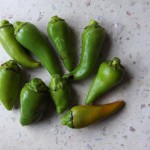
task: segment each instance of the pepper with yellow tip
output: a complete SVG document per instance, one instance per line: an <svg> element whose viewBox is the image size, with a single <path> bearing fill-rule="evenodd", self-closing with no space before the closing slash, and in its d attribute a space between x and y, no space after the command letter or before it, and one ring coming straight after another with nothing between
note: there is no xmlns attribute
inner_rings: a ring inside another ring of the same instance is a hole
<svg viewBox="0 0 150 150"><path fill-rule="evenodd" d="M82 128L87 126L93 123L94 122L99 120L99 121L109 117L121 109L125 104L125 102L123 101L118 101L111 103L102 105L88 106L90 105L80 106L76 106L74 107L65 114L62 118L62 125L66 125L71 128Z"/></svg>

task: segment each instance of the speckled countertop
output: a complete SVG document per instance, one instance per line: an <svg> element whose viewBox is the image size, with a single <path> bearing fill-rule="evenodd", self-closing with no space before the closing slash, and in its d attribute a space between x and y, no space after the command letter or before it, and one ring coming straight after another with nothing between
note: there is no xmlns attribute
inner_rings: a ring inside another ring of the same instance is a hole
<svg viewBox="0 0 150 150"><path fill-rule="evenodd" d="M0 19L9 19L12 23L17 20L25 21L29 21L35 24L46 34L46 26L51 16L57 15L65 19L72 28L75 44L74 46L77 52L78 61L81 44L81 33L91 18L97 20L106 30L108 35L103 51L103 59L110 59L116 56L120 57L127 72L125 80L118 86L109 92L96 103L105 103L114 101L118 99L124 99L128 105L118 114L102 122L98 122L86 128L77 130L61 126L60 119L61 116L52 111L48 118L36 124L26 127L22 127L19 123L19 110L15 109L12 111L6 111L0 103L0 150L71 150L121 150L150 150L150 57L149 59L150 51L150 0L118 0L114 1L110 0L65 0L15 0L0 0ZM84 104L84 100L94 75L89 78L81 82L75 83L73 85L76 95L72 97L76 99L77 104ZM33 71L27 70L27 75L31 74L30 78L39 77L48 85L50 80L48 73L42 68ZM9 59L9 57L0 45L0 63L4 62Z"/></svg>

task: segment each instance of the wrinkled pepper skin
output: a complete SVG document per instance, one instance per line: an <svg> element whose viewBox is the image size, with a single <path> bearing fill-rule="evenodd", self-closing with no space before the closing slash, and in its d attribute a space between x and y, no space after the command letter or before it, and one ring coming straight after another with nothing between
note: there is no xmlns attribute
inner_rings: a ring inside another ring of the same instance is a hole
<svg viewBox="0 0 150 150"><path fill-rule="evenodd" d="M68 83L65 79L61 79L63 78L59 75L54 75L56 76L52 76L50 84L50 93L53 100L55 104L57 113L63 113L68 107L71 101L71 90Z"/></svg>
<svg viewBox="0 0 150 150"><path fill-rule="evenodd" d="M15 61L11 60L6 62L0 66L0 100L4 106L7 110L12 110L12 109L14 105L17 100L17 96L19 92L20 85L21 79L21 71L19 67Z"/></svg>
<svg viewBox="0 0 150 150"><path fill-rule="evenodd" d="M90 104L91 103L99 97L108 91L113 87L119 83L123 78L125 73L124 67L121 64L120 59L115 57L113 60L106 61L101 64L99 68L98 72L90 88L87 96L85 102L86 104Z"/></svg>
<svg viewBox="0 0 150 150"><path fill-rule="evenodd" d="M21 111L20 122L22 126L28 125L32 123L36 120L42 117L48 105L49 94L48 89L48 88L42 80L38 78L33 78L28 84L27 82L23 88L22 88L20 96Z"/></svg>
<svg viewBox="0 0 150 150"><path fill-rule="evenodd" d="M82 51L79 65L72 71L68 74L64 75L64 78L72 80L81 80L86 78L92 73L98 62L98 60L102 46L104 42L105 36L105 32L103 28L99 26L97 22L93 20L91 20L89 24L84 30L82 34Z"/></svg>
<svg viewBox="0 0 150 150"><path fill-rule="evenodd" d="M0 42L7 53L12 59L16 61L21 65L28 68L34 68L40 66L40 63L35 61L29 56L27 54L25 51L25 50L17 41L14 35L14 29L12 24L11 24L6 20L2 20L0 23Z"/></svg>
<svg viewBox="0 0 150 150"><path fill-rule="evenodd" d="M74 63L72 53L70 37L70 29L68 25L65 21L65 20L62 19L57 16L53 16L50 20L47 27L47 31L50 38L54 44L58 53L62 60L65 66L68 71L72 71L74 69L73 66L74 68Z"/></svg>
<svg viewBox="0 0 150 150"><path fill-rule="evenodd" d="M36 26L28 22L17 22L14 24L15 32L15 36L18 42L22 45L27 49L33 53L41 62L42 64L48 71L51 75L59 74L60 73L60 69L58 65L57 61L52 49L49 45L45 38L44 38L42 34Z"/></svg>
<svg viewBox="0 0 150 150"><path fill-rule="evenodd" d="M71 128L82 128L87 126L93 123L94 122L99 120L99 121L109 117L121 109L125 104L125 102L123 101L118 101L111 103L102 105L88 106L89 105L81 106L76 106L74 107L65 114L62 118L62 125L66 125Z"/></svg>

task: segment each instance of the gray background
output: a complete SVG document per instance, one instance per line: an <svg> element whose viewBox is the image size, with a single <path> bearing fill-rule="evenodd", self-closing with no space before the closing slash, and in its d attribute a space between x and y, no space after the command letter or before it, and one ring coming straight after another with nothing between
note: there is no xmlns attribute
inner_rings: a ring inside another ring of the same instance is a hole
<svg viewBox="0 0 150 150"><path fill-rule="evenodd" d="M149 57L150 43L150 1L146 0L118 0L114 1L110 0L77 0L73 1L69 0L64 1L60 0L0 0L0 19L9 19L11 23L13 23L18 20L23 21L29 21L35 24L42 31L46 34L46 27L49 20L53 15L57 15L65 19L72 28L73 30L72 37L74 37L76 53L78 57L77 62L78 62L81 46L81 34L84 28L88 23L90 19L96 19L106 30L108 35L103 51L103 59L110 59L116 56L122 60L122 64L125 66L127 74L123 82L118 86L99 99L98 103L105 103L114 101L120 99L124 99L128 105L118 114L102 122L98 122L86 128L77 130L61 126L60 120L61 116L52 111L47 119L27 127L22 127L19 123L19 109L15 109L9 112L0 104L0 150L26 150L30 149L35 150L78 150L123 150L149 150L150 148L150 96L150 74L149 67L150 61ZM76 93L73 99L76 99L77 104L83 104L88 90L95 74L82 82L77 82L72 84ZM42 68L32 70L26 70L27 74L31 74L30 78L39 77L48 85L50 80L50 75ZM0 45L0 63L2 63L9 59L9 57Z"/></svg>

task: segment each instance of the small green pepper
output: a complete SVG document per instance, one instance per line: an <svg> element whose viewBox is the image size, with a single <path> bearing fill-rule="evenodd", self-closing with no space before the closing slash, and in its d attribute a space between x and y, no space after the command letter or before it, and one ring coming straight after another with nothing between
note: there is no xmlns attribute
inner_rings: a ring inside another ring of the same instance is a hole
<svg viewBox="0 0 150 150"><path fill-rule="evenodd" d="M0 66L0 100L3 104L7 110L12 110L12 108L17 100L17 96L19 91L21 79L21 71L19 67L15 61L11 60L6 62Z"/></svg>
<svg viewBox="0 0 150 150"><path fill-rule="evenodd" d="M68 82L59 75L56 75L52 76L52 78L50 84L50 93L53 100L55 104L57 112L59 113L63 113L65 109L66 110L67 109L71 101L71 90L68 84Z"/></svg>
<svg viewBox="0 0 150 150"><path fill-rule="evenodd" d="M102 105L88 106L89 105L81 106L76 106L74 107L65 114L62 118L62 125L66 125L71 128L82 128L87 126L93 123L94 122L99 120L99 121L109 117L121 109L125 104L125 102L123 101L118 101L111 103Z"/></svg>
<svg viewBox="0 0 150 150"><path fill-rule="evenodd" d="M93 20L91 20L89 24L84 30L82 34L82 51L79 65L72 71L68 74L64 75L64 78L72 80L80 80L84 79L90 75L93 71L96 66L102 46L104 42L105 36L105 32L103 28L99 26L97 22Z"/></svg>
<svg viewBox="0 0 150 150"><path fill-rule="evenodd" d="M120 82L123 79L125 71L123 66L121 64L120 59L115 57L113 60L106 61L101 64L99 68L98 72L90 88L87 96L86 99L85 103L88 104L92 103L94 100L105 93Z"/></svg>
<svg viewBox="0 0 150 150"><path fill-rule="evenodd" d="M27 82L23 88L22 88L20 96L21 112L20 121L21 125L28 125L32 123L36 120L42 117L46 109L47 108L49 95L48 88L42 80L38 78L33 78L28 84Z"/></svg>
<svg viewBox="0 0 150 150"><path fill-rule="evenodd" d="M37 67L41 64L40 63L35 61L25 53L25 49L19 44L15 38L14 33L14 29L12 24L11 24L6 20L2 20L0 23L0 42L5 50L11 58L18 62L21 65L25 67L31 68L36 67Z"/></svg>
<svg viewBox="0 0 150 150"><path fill-rule="evenodd" d="M48 24L47 29L48 34L51 39L53 42L60 56L63 61L64 64L68 71L72 71L73 69L74 63L72 54L70 38L70 30L68 25L65 21L65 20L62 19L57 16L53 16Z"/></svg>
<svg viewBox="0 0 150 150"><path fill-rule="evenodd" d="M52 49L49 45L48 43L39 30L36 26L28 22L17 22L14 24L15 32L15 36L18 42L30 51L36 56L37 56L43 65L48 71L51 75L59 74L60 73L60 69L58 65L57 60L54 54Z"/></svg>

